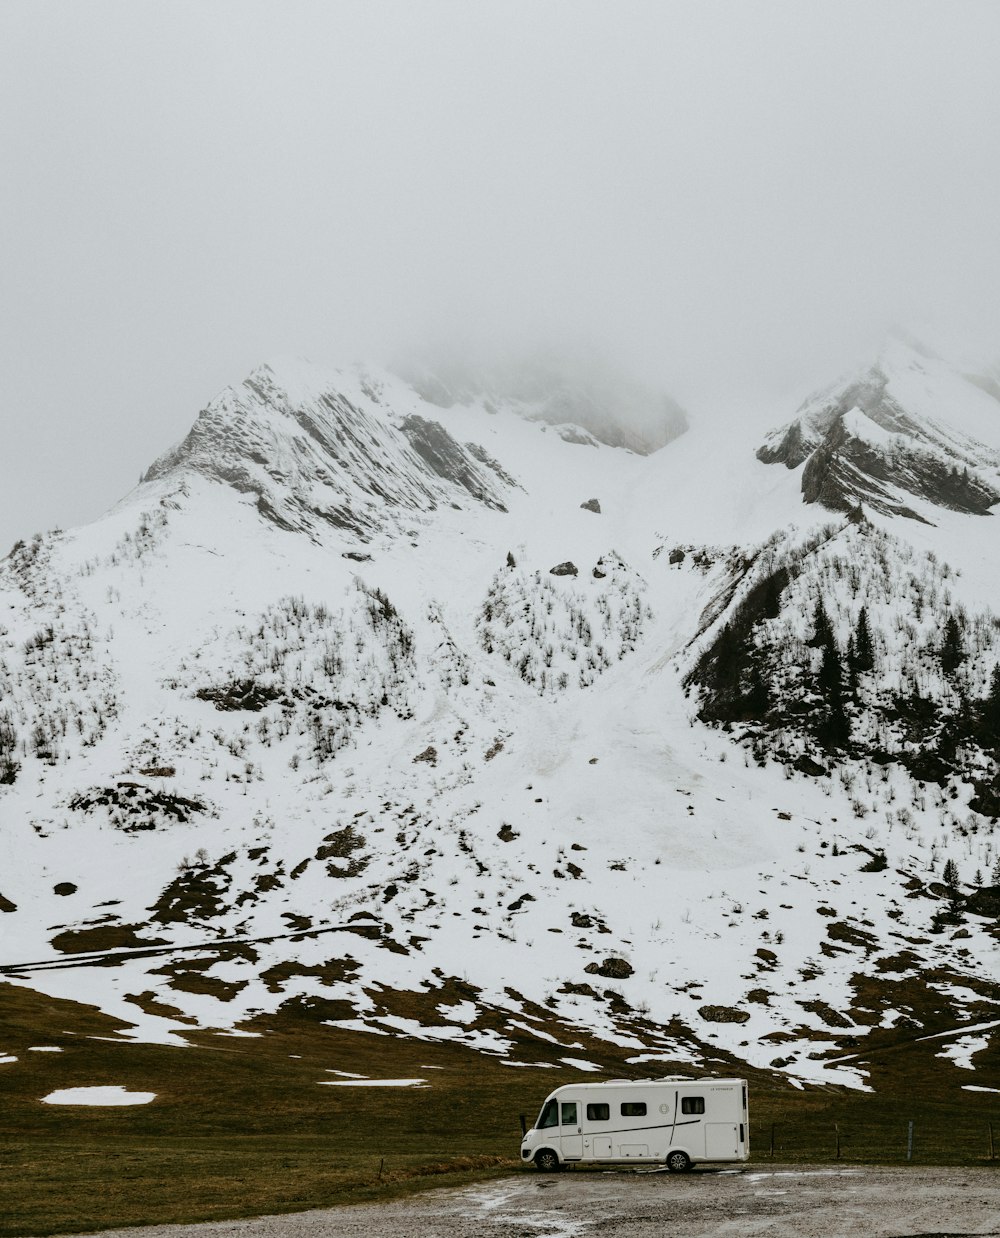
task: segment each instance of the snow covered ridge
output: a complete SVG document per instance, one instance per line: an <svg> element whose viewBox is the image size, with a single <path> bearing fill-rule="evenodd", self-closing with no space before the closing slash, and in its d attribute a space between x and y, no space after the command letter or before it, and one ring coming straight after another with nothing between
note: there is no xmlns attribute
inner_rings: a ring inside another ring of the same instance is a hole
<svg viewBox="0 0 1000 1238"><path fill-rule="evenodd" d="M205 408L182 443L158 459L145 474L144 481L176 476L192 469L252 497L260 514L280 528L316 534L329 529L351 532L363 541L415 511L432 511L441 504L473 501L504 510L504 492L513 480L499 471L487 453L471 454L438 423L420 414L418 397L398 384L390 405L384 385L357 374L324 375L322 371L286 364L278 374L269 364L259 367L237 388L228 388Z"/></svg>
<svg viewBox="0 0 1000 1238"><path fill-rule="evenodd" d="M754 443L683 436L648 457L558 431L480 400L433 410L397 378L280 365L212 403L186 442L100 522L22 543L0 566L0 941L0 969L17 982L98 1004L145 1038L175 1041L193 1026L260 1035L282 1014L390 1037L453 1039L511 1062L590 1061L592 1032L663 1071L743 1060L811 1079L864 1082L858 1048L937 1018L933 1032L996 1020L993 784L998 753L990 723L997 638L991 521L939 508L937 526L883 516L835 522L802 505L797 476L754 460Z"/></svg>
<svg viewBox="0 0 1000 1238"><path fill-rule="evenodd" d="M933 521L935 507L983 515L1000 500L1000 403L996 386L958 373L944 362L896 340L867 372L808 399L792 422L770 434L756 454L763 463L784 463L790 470L802 466L801 487L804 501L844 512L862 504L874 511Z"/></svg>

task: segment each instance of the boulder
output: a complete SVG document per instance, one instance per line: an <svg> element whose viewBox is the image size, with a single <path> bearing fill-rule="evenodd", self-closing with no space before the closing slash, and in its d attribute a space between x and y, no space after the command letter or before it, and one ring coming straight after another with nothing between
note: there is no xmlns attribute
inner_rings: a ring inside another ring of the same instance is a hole
<svg viewBox="0 0 1000 1238"><path fill-rule="evenodd" d="M611 956L604 959L601 964L591 963L584 969L586 973L599 975L607 978L618 979L626 979L634 973L634 967L623 958Z"/></svg>

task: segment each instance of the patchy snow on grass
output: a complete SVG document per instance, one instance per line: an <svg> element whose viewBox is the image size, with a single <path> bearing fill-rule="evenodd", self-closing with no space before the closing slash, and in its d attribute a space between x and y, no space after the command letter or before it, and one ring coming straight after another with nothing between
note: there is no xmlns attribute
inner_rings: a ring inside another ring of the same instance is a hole
<svg viewBox="0 0 1000 1238"><path fill-rule="evenodd" d="M975 1070L972 1059L976 1053L988 1047L990 1040L988 1036L980 1035L963 1037L952 1042L934 1055L939 1058L950 1060L958 1067L969 1070Z"/></svg>
<svg viewBox="0 0 1000 1238"><path fill-rule="evenodd" d="M465 1001L455 1005L440 1005L436 1008L438 1012L449 1021L464 1024L468 1024L474 1021L478 1014L478 1007L472 1001Z"/></svg>

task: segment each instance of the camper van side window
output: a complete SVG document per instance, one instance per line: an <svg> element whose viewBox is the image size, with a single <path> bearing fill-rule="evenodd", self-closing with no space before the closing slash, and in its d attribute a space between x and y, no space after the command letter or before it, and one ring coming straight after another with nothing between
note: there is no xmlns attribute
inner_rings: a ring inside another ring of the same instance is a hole
<svg viewBox="0 0 1000 1238"><path fill-rule="evenodd" d="M546 1102L540 1115L537 1124L537 1129L544 1129L558 1125L558 1104L554 1099Z"/></svg>
<svg viewBox="0 0 1000 1238"><path fill-rule="evenodd" d="M606 1103L599 1103L597 1104L588 1104L586 1108L587 1121L606 1121L610 1120L610 1106Z"/></svg>
<svg viewBox="0 0 1000 1238"><path fill-rule="evenodd" d="M705 1101L703 1097L692 1096L682 1098L681 1105L681 1112L684 1114L705 1114Z"/></svg>
<svg viewBox="0 0 1000 1238"><path fill-rule="evenodd" d="M563 1125L575 1125L577 1122L577 1106L576 1102L563 1102L561 1108L562 1112L561 1121Z"/></svg>
<svg viewBox="0 0 1000 1238"><path fill-rule="evenodd" d="M646 1115L647 1109L645 1102L625 1102L621 1104L621 1115L624 1117L641 1117Z"/></svg>

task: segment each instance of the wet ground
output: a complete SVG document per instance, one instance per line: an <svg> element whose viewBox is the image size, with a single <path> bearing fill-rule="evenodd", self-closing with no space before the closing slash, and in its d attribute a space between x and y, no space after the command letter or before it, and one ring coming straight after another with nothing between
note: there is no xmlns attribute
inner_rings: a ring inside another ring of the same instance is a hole
<svg viewBox="0 0 1000 1238"><path fill-rule="evenodd" d="M671 1174L661 1171L567 1172L549 1176L528 1170L508 1178L462 1189L435 1191L392 1203L188 1226L162 1226L106 1232L104 1238L120 1235L147 1238L585 1238L721 1238L766 1235L770 1238L961 1238L970 1235L1000 1235L1000 1168L746 1168Z"/></svg>

